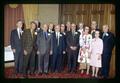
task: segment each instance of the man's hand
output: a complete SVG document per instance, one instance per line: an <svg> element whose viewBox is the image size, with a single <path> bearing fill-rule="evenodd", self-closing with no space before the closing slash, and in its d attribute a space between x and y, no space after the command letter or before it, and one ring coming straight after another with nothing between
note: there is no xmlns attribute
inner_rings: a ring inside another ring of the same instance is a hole
<svg viewBox="0 0 120 83"><path fill-rule="evenodd" d="M51 49L50 54L51 56L53 53Z"/></svg>
<svg viewBox="0 0 120 83"><path fill-rule="evenodd" d="M28 51L24 50L24 55L27 55L27 52Z"/></svg>
<svg viewBox="0 0 120 83"><path fill-rule="evenodd" d="M75 46L72 48L75 50L78 48Z"/></svg>
<svg viewBox="0 0 120 83"><path fill-rule="evenodd" d="M14 49L12 49L13 53L15 53L17 51Z"/></svg>
<svg viewBox="0 0 120 83"><path fill-rule="evenodd" d="M39 50L38 52L37 50L37 54L40 54Z"/></svg>
<svg viewBox="0 0 120 83"><path fill-rule="evenodd" d="M70 47L73 51L73 46L71 46Z"/></svg>
<svg viewBox="0 0 120 83"><path fill-rule="evenodd" d="M67 52L63 51L63 55L64 54Z"/></svg>

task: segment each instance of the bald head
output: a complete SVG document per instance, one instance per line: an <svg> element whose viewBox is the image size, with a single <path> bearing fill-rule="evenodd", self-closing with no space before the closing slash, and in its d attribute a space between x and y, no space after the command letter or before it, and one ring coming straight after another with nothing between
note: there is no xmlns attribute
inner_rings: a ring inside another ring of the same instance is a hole
<svg viewBox="0 0 120 83"><path fill-rule="evenodd" d="M44 24L42 29L44 29L42 30L46 32L48 29L48 25L46 24Z"/></svg>
<svg viewBox="0 0 120 83"><path fill-rule="evenodd" d="M94 31L95 30L97 26L97 22L96 21L92 21L91 23L91 27Z"/></svg>
<svg viewBox="0 0 120 83"><path fill-rule="evenodd" d="M103 32L108 32L109 31L109 27L106 23L104 26L103 24Z"/></svg>

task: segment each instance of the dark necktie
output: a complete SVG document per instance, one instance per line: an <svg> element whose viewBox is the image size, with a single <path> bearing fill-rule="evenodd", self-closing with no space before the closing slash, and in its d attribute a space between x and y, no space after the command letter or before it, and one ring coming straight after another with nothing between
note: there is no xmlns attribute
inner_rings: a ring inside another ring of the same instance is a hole
<svg viewBox="0 0 120 83"><path fill-rule="evenodd" d="M47 32L44 32L45 38L47 41Z"/></svg>
<svg viewBox="0 0 120 83"><path fill-rule="evenodd" d="M92 37L95 38L95 31L92 32Z"/></svg>

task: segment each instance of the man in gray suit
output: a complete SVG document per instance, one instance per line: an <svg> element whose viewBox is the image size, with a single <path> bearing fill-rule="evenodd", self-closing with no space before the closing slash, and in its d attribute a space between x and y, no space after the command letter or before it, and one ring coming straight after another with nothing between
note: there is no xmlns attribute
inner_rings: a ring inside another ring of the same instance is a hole
<svg viewBox="0 0 120 83"><path fill-rule="evenodd" d="M47 32L48 28L48 25L46 24L44 24L42 29L44 29L39 33L38 33L36 42L38 50L37 52L38 56L38 72L41 76L42 73L48 74L48 70L49 60L49 55L53 52L51 51L52 45L51 46L52 42L52 34Z"/></svg>

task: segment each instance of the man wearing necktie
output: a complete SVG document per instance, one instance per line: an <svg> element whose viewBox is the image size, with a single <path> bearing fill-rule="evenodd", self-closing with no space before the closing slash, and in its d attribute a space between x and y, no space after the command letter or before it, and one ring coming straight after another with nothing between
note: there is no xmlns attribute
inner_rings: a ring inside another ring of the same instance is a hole
<svg viewBox="0 0 120 83"><path fill-rule="evenodd" d="M47 32L44 32L45 38L47 41Z"/></svg>
<svg viewBox="0 0 120 83"><path fill-rule="evenodd" d="M24 76L27 77L27 74L33 74L34 73L35 63L35 53L36 47L35 43L36 39L35 31L36 27L36 24L33 20L30 24L30 28L29 29L25 29L22 36L22 43L24 55L23 60L23 66Z"/></svg>
<svg viewBox="0 0 120 83"><path fill-rule="evenodd" d="M54 31L54 24L53 23L49 23L48 28L48 32L52 34ZM49 60L49 71L53 70L52 69L52 61L53 55L50 55Z"/></svg>
<svg viewBox="0 0 120 83"><path fill-rule="evenodd" d="M49 60L49 56L52 52L51 53L52 45L52 35L51 34L47 32L48 28L48 25L46 24L44 24L41 32L39 33L38 33L36 42L38 50L37 49L38 59L38 74L40 75L44 74L43 73L47 75L48 73Z"/></svg>
<svg viewBox="0 0 120 83"><path fill-rule="evenodd" d="M20 34L22 35L22 28L23 24L22 20L18 20L16 24L17 26L17 28L11 31L11 33L10 42L12 51L13 51L15 63L15 74L22 73L22 69L23 71L22 66L23 62L22 64L23 60L22 47L21 37Z"/></svg>
<svg viewBox="0 0 120 83"><path fill-rule="evenodd" d="M56 25L55 28L55 32L53 33L52 42L53 40L52 45L53 57L52 61L53 59L52 66L52 72L61 72L62 61L63 57L62 59L63 55L62 57L63 53L65 53L65 44L64 37L60 32L60 25Z"/></svg>
<svg viewBox="0 0 120 83"><path fill-rule="evenodd" d="M76 64L77 66L76 62L77 64L77 60L79 45L79 34L80 33L76 32L76 26L73 22L71 25L71 31L68 32L66 40L67 41L67 45L68 59L68 72L70 72L75 73L76 71Z"/></svg>
<svg viewBox="0 0 120 83"><path fill-rule="evenodd" d="M97 26L97 22L96 21L92 21L91 24L92 32L91 30L92 38L95 38L95 31L98 30L100 31L100 39L101 37L101 32L98 28Z"/></svg>
<svg viewBox="0 0 120 83"><path fill-rule="evenodd" d="M103 25L103 33L102 37L103 43L103 50L102 61L102 65L101 74L103 77L104 78L108 78L109 76L110 62L112 54L112 51L114 47L114 37L113 32L112 34L109 30L109 26L107 25Z"/></svg>

